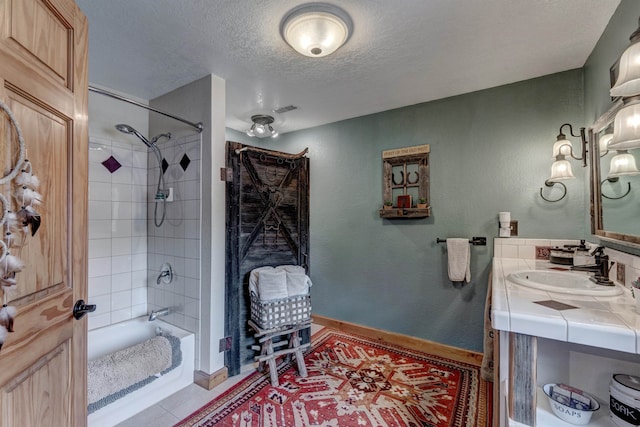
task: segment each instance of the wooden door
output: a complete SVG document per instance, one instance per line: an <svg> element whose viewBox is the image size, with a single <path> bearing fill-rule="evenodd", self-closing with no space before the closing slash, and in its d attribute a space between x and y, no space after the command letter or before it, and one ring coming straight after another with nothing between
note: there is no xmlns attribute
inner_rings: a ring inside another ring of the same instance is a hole
<svg viewBox="0 0 640 427"><path fill-rule="evenodd" d="M232 337L232 348L226 354L226 364L230 375L238 374L242 365L253 362L255 352L249 348L256 342L247 326L249 308L248 275L255 267L291 264L302 265L309 274L309 159L305 157L306 151L295 155L248 146L233 142L227 142L227 213L226 326L227 335Z"/></svg>
<svg viewBox="0 0 640 427"><path fill-rule="evenodd" d="M0 100L9 107L22 131L27 149L26 155L40 181L38 189L44 200L37 208L43 221L36 235L27 237L25 247L12 249L24 263L24 271L17 273L15 289L0 288L0 295L8 304L17 308L13 332L9 334L0 352L0 425L4 427L23 426L86 426L86 317L78 321L73 320L72 311L75 300L87 298L87 198L88 176L87 93L87 22L73 0L0 0ZM5 114L0 114L0 175L5 175L16 158L16 132ZM3 185L0 190L9 200L12 193L11 185Z"/></svg>

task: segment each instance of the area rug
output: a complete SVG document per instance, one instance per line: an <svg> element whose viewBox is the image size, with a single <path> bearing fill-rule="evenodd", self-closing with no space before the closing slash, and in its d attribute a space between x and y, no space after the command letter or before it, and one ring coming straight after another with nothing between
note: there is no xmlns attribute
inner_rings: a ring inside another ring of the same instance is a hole
<svg viewBox="0 0 640 427"><path fill-rule="evenodd" d="M299 377L294 363L281 363L278 368L280 386L272 387L268 374L256 372L182 421L176 426L290 427L301 426L338 427L483 427L491 425L491 386L481 378L479 367L325 328L313 336L312 345L305 355L308 377Z"/></svg>

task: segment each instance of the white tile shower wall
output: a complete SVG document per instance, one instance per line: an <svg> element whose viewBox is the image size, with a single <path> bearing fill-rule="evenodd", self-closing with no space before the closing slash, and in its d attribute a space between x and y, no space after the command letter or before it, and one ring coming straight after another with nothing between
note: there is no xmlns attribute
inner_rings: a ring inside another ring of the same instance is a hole
<svg viewBox="0 0 640 427"><path fill-rule="evenodd" d="M89 314L89 329L93 329L147 314L147 269L146 202L147 176L146 172L147 150L142 144L132 145L131 141L111 140L91 137L89 147L89 267L88 294L90 303L97 305L96 311ZM114 156L121 166L112 173L101 163Z"/></svg>
<svg viewBox="0 0 640 427"><path fill-rule="evenodd" d="M168 165L164 175L166 188L173 188L174 202L166 202L166 216L161 228L154 225L155 195L160 171L154 154L149 156L147 229L149 234L148 243L148 295L149 311L169 306L170 314L162 319L196 334L196 346L199 347L200 249L200 161L201 136L197 134L175 140L163 141L160 146L161 152ZM164 262L170 262L174 272L174 281L170 284L156 284L161 267ZM162 214L158 205L158 215ZM199 366L198 359L195 366Z"/></svg>

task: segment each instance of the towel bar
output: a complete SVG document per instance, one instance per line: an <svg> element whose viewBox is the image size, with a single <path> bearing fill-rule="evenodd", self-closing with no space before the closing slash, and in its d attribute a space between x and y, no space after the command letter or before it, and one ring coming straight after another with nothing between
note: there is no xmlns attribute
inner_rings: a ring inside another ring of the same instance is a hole
<svg viewBox="0 0 640 427"><path fill-rule="evenodd" d="M476 246L486 246L486 237L472 237L469 241L470 244ZM437 238L436 242L439 243L443 243L447 241L447 239L443 239Z"/></svg>

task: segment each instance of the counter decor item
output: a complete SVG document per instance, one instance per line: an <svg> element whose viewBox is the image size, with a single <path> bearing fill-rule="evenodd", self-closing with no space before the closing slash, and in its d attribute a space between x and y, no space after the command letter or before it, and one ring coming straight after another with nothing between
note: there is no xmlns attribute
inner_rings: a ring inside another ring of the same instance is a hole
<svg viewBox="0 0 640 427"><path fill-rule="evenodd" d="M412 207L412 196L410 195L401 195L397 197L397 204L398 208L407 209Z"/></svg>
<svg viewBox="0 0 640 427"><path fill-rule="evenodd" d="M594 412L600 408L599 402L592 396L585 392L574 387L563 384L548 383L543 386L543 391L547 396L554 415L566 422L577 425L584 425L588 424Z"/></svg>
<svg viewBox="0 0 640 427"><path fill-rule="evenodd" d="M549 261L553 264L568 265L574 265L574 255L575 253L573 248L564 248L556 247L550 250L550 257Z"/></svg>
<svg viewBox="0 0 640 427"><path fill-rule="evenodd" d="M499 237L511 237L511 212L499 212Z"/></svg>
<svg viewBox="0 0 640 427"><path fill-rule="evenodd" d="M638 425L640 418L640 377L623 374L614 374L610 383L610 419L616 426L625 427L633 427Z"/></svg>

